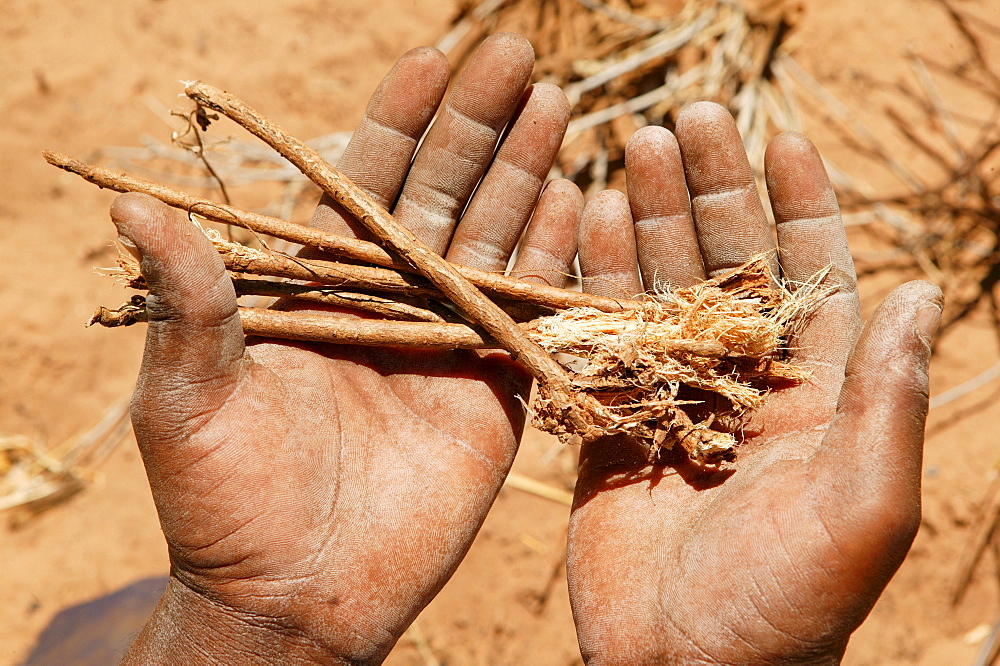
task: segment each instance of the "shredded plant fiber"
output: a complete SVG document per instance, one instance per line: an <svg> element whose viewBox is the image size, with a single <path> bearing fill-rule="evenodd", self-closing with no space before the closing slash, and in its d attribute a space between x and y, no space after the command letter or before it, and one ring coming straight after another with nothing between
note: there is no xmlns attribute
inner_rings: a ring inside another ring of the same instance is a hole
<svg viewBox="0 0 1000 666"><path fill-rule="evenodd" d="M766 258L757 258L728 274L688 287L650 295L641 308L609 313L587 308L572 308L530 323L531 336L549 353L569 354L573 359L563 364L574 370L574 386L581 393L593 396L605 412L596 419L605 435L624 433L648 444L651 456L680 444L695 463L712 465L735 459L736 440L733 434L711 429L720 417L739 417L762 404L767 392L776 386L800 383L810 376L809 369L781 361L789 334L829 292L820 286L826 270L800 285L783 284L772 277ZM559 436L566 443L580 443L592 438L567 425L558 404L542 389L533 406L535 427Z"/></svg>

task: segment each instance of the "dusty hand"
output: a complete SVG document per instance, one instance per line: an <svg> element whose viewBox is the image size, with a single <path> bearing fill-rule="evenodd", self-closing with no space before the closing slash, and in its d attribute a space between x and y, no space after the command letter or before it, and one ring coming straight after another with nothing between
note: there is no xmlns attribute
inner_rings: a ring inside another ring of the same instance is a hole
<svg viewBox="0 0 1000 666"><path fill-rule="evenodd" d="M739 459L733 474L702 474L689 463L647 466L644 453L618 439L584 447L571 525L568 570L573 609L583 654L590 663L794 663L838 661L853 630L861 623L907 552L920 519L919 489L929 346L940 315L940 293L928 283L908 283L891 294L862 329L853 266L835 197L815 148L801 135L784 134L770 144L765 161L768 190L776 218L781 274L790 281L803 280L832 265L826 284L838 287L790 343L790 360L814 370L808 383L773 393L744 427ZM677 287L723 272L775 247L734 121L724 109L712 104L696 104L680 114L676 139L662 127L642 130L630 141L626 156L629 197L606 191L587 206L582 223L580 257L589 290L629 296L660 282Z"/></svg>
<svg viewBox="0 0 1000 666"><path fill-rule="evenodd" d="M137 246L151 291L146 351L133 405L133 420L171 557L171 581L162 603L131 651L133 661L197 661L206 657L229 662L315 660L379 661L451 575L472 542L512 462L524 420L519 396L528 397L529 379L503 354L361 349L243 338L232 286L216 253L181 214L138 194L116 200L111 214L122 236ZM434 49L413 50L400 60L376 92L339 168L451 261L502 272L533 209L570 114L564 95L551 85L526 86L534 57L528 41L508 34L488 38L458 81L414 158L416 149L445 93L448 62ZM559 284L573 258L582 197L572 184L555 182L544 193L514 270ZM344 234L356 229L326 200L313 216L315 225Z"/></svg>

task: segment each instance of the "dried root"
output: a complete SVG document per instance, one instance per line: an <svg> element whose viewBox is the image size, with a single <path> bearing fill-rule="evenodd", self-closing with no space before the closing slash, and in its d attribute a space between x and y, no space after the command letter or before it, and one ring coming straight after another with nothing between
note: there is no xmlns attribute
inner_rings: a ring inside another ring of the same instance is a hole
<svg viewBox="0 0 1000 666"><path fill-rule="evenodd" d="M542 382L533 408L535 426L573 444L621 433L645 442L653 456L660 450L681 446L693 461L707 466L734 460L737 441L731 433L717 429L720 421L730 421L761 405L768 390L777 385L801 382L809 377L809 370L780 360L790 331L827 293L820 286L824 273L791 291L774 280L763 257L750 262L730 274L689 287L651 296L638 307L610 314L593 308L572 308L522 324L530 338L550 354L568 355L572 381L569 389ZM341 344L435 348L486 348L496 346L496 340L468 324L401 321L346 320L314 314L240 308L246 334ZM146 321L143 296L137 296L117 310L99 309L90 322L112 327ZM129 257L123 256L121 274L134 282L137 272ZM287 285L289 296L298 288L309 294L317 289Z"/></svg>
<svg viewBox="0 0 1000 666"><path fill-rule="evenodd" d="M547 352L568 354L576 358L575 390L594 397L602 407L603 435L622 433L643 440L653 452L680 444L697 463L712 464L734 459L736 441L732 434L711 429L718 416L738 417L761 404L767 391L776 385L801 382L810 375L807 369L780 361L791 326L825 295L818 286L823 274L792 292L773 281L764 259L757 259L722 277L652 297L641 308L609 314L586 308L571 309L531 322L532 335ZM551 393L541 392L535 404L535 426L574 443L589 439L568 425Z"/></svg>

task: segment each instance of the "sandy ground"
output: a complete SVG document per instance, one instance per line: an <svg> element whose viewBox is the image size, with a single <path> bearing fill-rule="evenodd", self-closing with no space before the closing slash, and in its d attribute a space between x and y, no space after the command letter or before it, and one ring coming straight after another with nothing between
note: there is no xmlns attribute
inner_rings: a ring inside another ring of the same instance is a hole
<svg viewBox="0 0 1000 666"><path fill-rule="evenodd" d="M112 197L44 165L39 151L50 147L84 158L97 147L137 145L143 132L165 139L169 130L150 109L174 105L180 79L202 79L238 92L302 138L353 128L372 89L397 56L411 47L434 42L447 29L453 4L427 0L301 1L282 3L174 0L41 1L4 0L0 18L0 311L9 314L0 330L0 432L27 434L53 445L94 422L104 408L130 393L141 355L142 330L87 330L81 325L96 304L118 304L123 291L91 270L110 261L114 234L105 214ZM1000 392L994 384L932 413L926 454L925 520L911 554L847 652L847 664L970 664L978 648L975 631L997 619L999 602L994 561L984 561L965 600L954 609L948 602L949 591L979 503L993 475L998 452L993 424L1000 423ZM571 664L579 661L561 566L568 508L515 490L505 490L457 576L418 619L419 633L436 656L450 664ZM17 663L25 658L40 632L61 609L114 591L141 578L165 574L166 556L139 457L132 442L125 442L101 468L98 481L78 497L15 531L0 524L0 663ZM948 59L958 40L941 30L941 16L930 2L906 0L809 1L797 36L799 61L854 107L875 118L878 102L858 72L891 80L905 69L902 57L907 47ZM932 390L942 391L976 374L997 358L995 336L985 318L974 318L942 339L932 370ZM536 433L527 435L516 469L549 483L570 488L573 455ZM392 664L425 664L412 639L405 636L389 659ZM850 153L817 127L813 128L824 153L843 166ZM867 311L893 285L890 277L862 285ZM963 4L996 21L998 10L987 0L968 0ZM900 159L915 158L901 148Z"/></svg>

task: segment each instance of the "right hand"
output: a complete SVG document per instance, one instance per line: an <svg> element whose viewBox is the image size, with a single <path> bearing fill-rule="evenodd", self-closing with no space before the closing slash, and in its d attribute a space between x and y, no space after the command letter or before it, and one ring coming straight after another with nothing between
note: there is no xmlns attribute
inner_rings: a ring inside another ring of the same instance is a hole
<svg viewBox="0 0 1000 666"><path fill-rule="evenodd" d="M930 283L912 282L895 290L862 328L855 272L834 193L816 149L801 134L782 134L771 142L765 160L768 190L777 221L776 248L734 120L721 106L699 102L680 113L676 137L662 128L644 128L628 143L626 161L629 196L605 191L586 206L581 232L580 259L588 290L628 298L657 283L680 288L730 270L761 253L771 253L785 280L804 281L829 266L825 285L836 288L789 342L789 361L811 368L813 377L800 386L774 391L745 424L734 474L710 474L686 461L649 465L644 451L617 437L584 445L569 534L568 573L572 605L583 656L591 664L686 663L725 664L836 663L842 656L851 632L860 624L906 555L920 520L920 475L930 342L940 318L941 292Z"/></svg>

